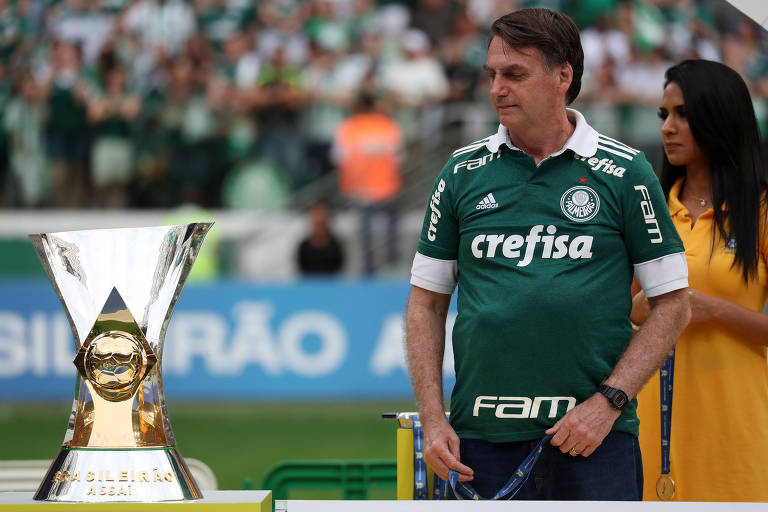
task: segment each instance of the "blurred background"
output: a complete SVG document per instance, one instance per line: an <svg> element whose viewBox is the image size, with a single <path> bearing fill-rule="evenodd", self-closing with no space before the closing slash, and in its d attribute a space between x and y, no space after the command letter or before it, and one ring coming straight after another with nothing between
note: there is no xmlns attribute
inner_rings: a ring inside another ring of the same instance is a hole
<svg viewBox="0 0 768 512"><path fill-rule="evenodd" d="M27 238L27 233L216 220L167 331L164 371L170 414L181 452L210 464L224 490L259 484L268 467L284 459L395 458L395 424L378 418L381 411L414 409L402 352L402 315L408 291L408 274L432 181L453 150L495 132L497 120L488 100L484 64L490 24L500 15L520 7L543 6L567 12L581 28L586 63L582 91L574 105L596 129L644 151L657 170L662 157L657 112L666 68L687 57L718 60L739 71L750 87L764 140L768 125L768 33L723 0L0 0L0 431L5 459L53 458L63 437L74 384L74 345L65 316ZM451 353L446 356L446 392L451 388Z"/></svg>
<svg viewBox="0 0 768 512"><path fill-rule="evenodd" d="M307 219L333 227L344 260L337 270L345 275L384 274L405 275L411 260L429 187L451 150L493 133L497 121L487 99L487 79L482 69L492 20L518 7L544 6L568 12L582 29L586 66L581 94L575 105L597 129L644 151L654 165L660 164L659 123L656 113L666 67L685 58L698 57L721 61L739 71L751 87L763 134L768 123L768 64L766 31L723 0L80 0L0 0L0 204L5 212L17 214L0 227L2 237L26 235L24 219L39 215L114 226L126 212L148 222L183 206L207 209L218 220L216 258L207 269L212 277L286 279L301 271L295 252L305 233ZM356 112L362 98L373 102L372 108L395 120L400 129L394 176L364 186L375 191L365 193L341 178L338 170L355 157L350 141L337 140L338 128ZM373 258L362 253L360 213L373 213ZM398 243L379 231L395 216ZM315 215L308 207L320 200L331 210Z"/></svg>

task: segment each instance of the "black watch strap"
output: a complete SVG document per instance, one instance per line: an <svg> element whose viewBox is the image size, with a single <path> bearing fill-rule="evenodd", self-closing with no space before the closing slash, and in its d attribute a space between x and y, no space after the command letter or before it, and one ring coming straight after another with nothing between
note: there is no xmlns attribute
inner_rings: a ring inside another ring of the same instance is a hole
<svg viewBox="0 0 768 512"><path fill-rule="evenodd" d="M624 391L601 383L599 390L600 393L604 395L615 409L622 411L626 408L629 403L628 395Z"/></svg>

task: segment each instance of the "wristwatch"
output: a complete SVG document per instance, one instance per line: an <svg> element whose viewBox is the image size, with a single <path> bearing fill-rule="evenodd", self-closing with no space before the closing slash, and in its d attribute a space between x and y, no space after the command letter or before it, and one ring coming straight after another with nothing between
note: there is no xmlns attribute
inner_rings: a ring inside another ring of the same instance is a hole
<svg viewBox="0 0 768 512"><path fill-rule="evenodd" d="M629 399L626 393L619 389L611 387L605 384L600 384L599 392L605 396L610 402L611 406L620 411L623 411L629 403Z"/></svg>

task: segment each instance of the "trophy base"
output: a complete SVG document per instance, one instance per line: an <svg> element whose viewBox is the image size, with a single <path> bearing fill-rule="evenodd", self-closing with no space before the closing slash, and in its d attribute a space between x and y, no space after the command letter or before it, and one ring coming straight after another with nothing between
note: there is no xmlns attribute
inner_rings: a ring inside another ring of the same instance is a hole
<svg viewBox="0 0 768 512"><path fill-rule="evenodd" d="M142 449L99 449L63 447L53 462L35 495L34 500L65 502L151 502L201 499L202 495L187 466L175 447L146 448Z"/></svg>

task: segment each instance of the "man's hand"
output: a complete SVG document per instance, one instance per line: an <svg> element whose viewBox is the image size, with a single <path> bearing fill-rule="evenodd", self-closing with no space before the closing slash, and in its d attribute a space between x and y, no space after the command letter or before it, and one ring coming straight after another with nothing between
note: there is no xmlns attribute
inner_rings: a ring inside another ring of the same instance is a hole
<svg viewBox="0 0 768 512"><path fill-rule="evenodd" d="M460 454L459 450L460 440L443 415L442 421L438 420L427 424L423 422L424 436L424 457L426 462L441 479L448 480L450 468L459 472L459 481L463 482L473 480L473 470L460 463Z"/></svg>
<svg viewBox="0 0 768 512"><path fill-rule="evenodd" d="M574 456L579 455L587 457L599 446L611 430L615 421L621 415L620 411L612 407L604 395L597 393L568 412L546 432L547 435L554 434L550 444L559 448L562 453L569 453Z"/></svg>
<svg viewBox="0 0 768 512"><path fill-rule="evenodd" d="M650 310L640 330L632 337L626 351L621 357L610 376L603 381L607 385L621 389L630 397L634 397L654 372L658 370L672 346L690 319L689 289L679 289L647 299ZM592 454L612 429L614 423L621 413L610 404L606 397L599 393L595 394L571 410L545 433L554 435L550 443L558 448L563 452L587 457ZM644 294L636 293L633 306L643 305L646 301Z"/></svg>

